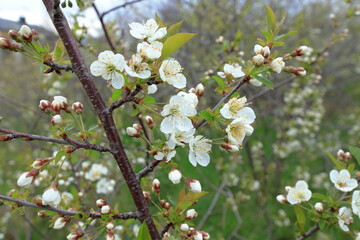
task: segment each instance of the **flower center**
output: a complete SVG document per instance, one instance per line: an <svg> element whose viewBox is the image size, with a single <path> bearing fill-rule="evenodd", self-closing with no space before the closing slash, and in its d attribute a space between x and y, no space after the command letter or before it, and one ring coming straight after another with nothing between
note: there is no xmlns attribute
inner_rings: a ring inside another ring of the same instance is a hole
<svg viewBox="0 0 360 240"><path fill-rule="evenodd" d="M339 184L339 187L343 188L348 186L347 185L345 182L337 182L338 186Z"/></svg>

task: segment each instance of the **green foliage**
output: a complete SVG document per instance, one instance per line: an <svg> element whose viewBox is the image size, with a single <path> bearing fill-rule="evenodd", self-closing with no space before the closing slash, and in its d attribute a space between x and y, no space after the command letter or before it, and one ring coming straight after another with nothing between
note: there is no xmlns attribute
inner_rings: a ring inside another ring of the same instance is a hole
<svg viewBox="0 0 360 240"><path fill-rule="evenodd" d="M168 58L170 56L186 43L192 38L197 35L193 33L178 33L174 35L166 39L166 40L163 47L161 58L164 59Z"/></svg>

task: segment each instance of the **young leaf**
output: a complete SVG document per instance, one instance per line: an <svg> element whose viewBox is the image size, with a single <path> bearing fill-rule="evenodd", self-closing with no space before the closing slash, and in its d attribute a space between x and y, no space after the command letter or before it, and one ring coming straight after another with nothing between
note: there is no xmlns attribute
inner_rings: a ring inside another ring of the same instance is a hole
<svg viewBox="0 0 360 240"><path fill-rule="evenodd" d="M197 34L189 33L179 33L169 37L164 43L161 58L164 59L168 58L170 56L187 42Z"/></svg>
<svg viewBox="0 0 360 240"><path fill-rule="evenodd" d="M266 14L267 16L266 20L267 28L269 32L274 33L274 32L276 28L276 19L275 15L273 11L270 7L266 5L265 7L266 9Z"/></svg>
<svg viewBox="0 0 360 240"><path fill-rule="evenodd" d="M183 21L184 20L180 21L179 22L172 25L167 28L167 36L169 36L169 37L178 33L182 25Z"/></svg>
<svg viewBox="0 0 360 240"><path fill-rule="evenodd" d="M298 32L296 31L291 31L285 34L282 34L276 37L275 40L276 41L278 41L288 37Z"/></svg>
<svg viewBox="0 0 360 240"><path fill-rule="evenodd" d="M198 113L199 116L207 121L211 123L213 121L213 117L210 112L206 111L202 111Z"/></svg>
<svg viewBox="0 0 360 240"><path fill-rule="evenodd" d="M294 208L297 220L297 225L301 233L302 232L304 231L304 227L305 225L306 219L303 209L299 206L295 205Z"/></svg>
<svg viewBox="0 0 360 240"><path fill-rule="evenodd" d="M144 221L141 226L139 230L138 235L136 239L137 240L151 240L151 237L145 221Z"/></svg>
<svg viewBox="0 0 360 240"><path fill-rule="evenodd" d="M254 77L265 85L272 89L273 89L274 85L270 80L262 76L258 75L256 76L254 76Z"/></svg>
<svg viewBox="0 0 360 240"><path fill-rule="evenodd" d="M115 89L112 94L111 100L114 101L118 100L120 98L122 91L122 89Z"/></svg>
<svg viewBox="0 0 360 240"><path fill-rule="evenodd" d="M335 165L337 169L341 169L343 168L341 164L331 153L327 152L325 152L331 160Z"/></svg>
<svg viewBox="0 0 360 240"><path fill-rule="evenodd" d="M63 57L65 50L65 48L62 41L60 40L62 39L59 39L56 44L55 46L54 53L54 62L56 63L61 62L61 60Z"/></svg>
<svg viewBox="0 0 360 240"><path fill-rule="evenodd" d="M226 85L222 79L220 77L216 76L212 76L212 77L217 83L220 87L225 87Z"/></svg>
<svg viewBox="0 0 360 240"><path fill-rule="evenodd" d="M155 13L155 21L158 23L159 27L160 28L161 28L166 26L162 20L158 15L159 14Z"/></svg>
<svg viewBox="0 0 360 240"><path fill-rule="evenodd" d="M349 147L349 148L352 155L354 156L360 166L360 148L352 146Z"/></svg>

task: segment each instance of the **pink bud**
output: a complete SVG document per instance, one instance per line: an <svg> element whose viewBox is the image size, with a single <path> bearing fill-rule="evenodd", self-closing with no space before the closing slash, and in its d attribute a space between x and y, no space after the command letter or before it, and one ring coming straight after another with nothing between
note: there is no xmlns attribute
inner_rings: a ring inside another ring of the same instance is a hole
<svg viewBox="0 0 360 240"><path fill-rule="evenodd" d="M104 240L115 240L115 235L111 232L107 232L106 237L106 239Z"/></svg>
<svg viewBox="0 0 360 240"><path fill-rule="evenodd" d="M204 88L203 83L202 85L201 83L197 85L195 89L195 94L196 94L198 98L202 97L204 93Z"/></svg>
<svg viewBox="0 0 360 240"><path fill-rule="evenodd" d="M0 38L0 48L6 49L10 49L11 47L11 43L8 39L1 37Z"/></svg>
<svg viewBox="0 0 360 240"><path fill-rule="evenodd" d="M82 237L84 234L83 232L73 232L75 233L70 233L67 237L68 240L76 240Z"/></svg>
<svg viewBox="0 0 360 240"><path fill-rule="evenodd" d="M189 220L190 220L197 217L198 215L198 213L193 209L189 209L191 210L187 210L186 215L186 219Z"/></svg>
<svg viewBox="0 0 360 240"><path fill-rule="evenodd" d="M72 110L76 112L76 113L80 113L83 112L84 107L82 103L78 102L76 102L72 104Z"/></svg>
<svg viewBox="0 0 360 240"><path fill-rule="evenodd" d="M61 96L54 96L54 99L52 103L52 107L53 109L56 113L60 113L61 110L67 110L68 105L67 100L65 97Z"/></svg>
<svg viewBox="0 0 360 240"><path fill-rule="evenodd" d="M158 179L154 179L152 185L152 191L153 193L158 194L160 193L160 181Z"/></svg>
<svg viewBox="0 0 360 240"><path fill-rule="evenodd" d="M102 206L100 212L102 213L100 214L106 215L110 213L111 211L111 207L109 205L106 205Z"/></svg>
<svg viewBox="0 0 360 240"><path fill-rule="evenodd" d="M45 215L45 210L42 210L37 213L38 217L43 218L47 217L46 213Z"/></svg>
<svg viewBox="0 0 360 240"><path fill-rule="evenodd" d="M187 185L190 191L196 193L200 193L202 190L200 182L197 180L188 178L186 182Z"/></svg>
<svg viewBox="0 0 360 240"><path fill-rule="evenodd" d="M145 191L143 191L143 194L146 200L149 202L151 201L151 198L149 192Z"/></svg>
<svg viewBox="0 0 360 240"><path fill-rule="evenodd" d="M104 199L99 199L96 201L96 205L100 208L108 204L106 202Z"/></svg>
<svg viewBox="0 0 360 240"><path fill-rule="evenodd" d="M46 100L41 100L39 106L40 109L45 112L48 113L52 111L52 105L50 101Z"/></svg>
<svg viewBox="0 0 360 240"><path fill-rule="evenodd" d="M27 42L31 42L32 40L32 30L26 25L22 25L22 26L19 31L19 33L22 39Z"/></svg>
<svg viewBox="0 0 360 240"><path fill-rule="evenodd" d="M10 31L9 29L8 35L14 40L18 42L19 42L18 33L18 32L12 29Z"/></svg>
<svg viewBox="0 0 360 240"><path fill-rule="evenodd" d="M145 118L146 122L150 129L151 127L151 130L154 126L154 122L152 117L150 116L146 116Z"/></svg>
<svg viewBox="0 0 360 240"><path fill-rule="evenodd" d="M34 182L36 177L39 173L36 169L33 169L33 170L26 172L23 173L19 178L17 182L17 184L19 187L23 187L27 188L28 187Z"/></svg>

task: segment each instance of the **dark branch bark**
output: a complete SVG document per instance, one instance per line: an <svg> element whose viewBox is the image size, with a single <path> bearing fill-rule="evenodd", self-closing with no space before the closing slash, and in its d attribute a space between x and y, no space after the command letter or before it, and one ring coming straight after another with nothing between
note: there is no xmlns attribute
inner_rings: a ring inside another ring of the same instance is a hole
<svg viewBox="0 0 360 240"><path fill-rule="evenodd" d="M134 202L139 213L139 219L146 222L152 239L155 240L161 239L159 232L157 230L153 220L138 179L134 171L126 154L111 112L107 111L106 105L94 83L87 67L69 27L68 23L59 5L55 5L53 0L43 0L43 1L57 31L64 44L71 61L73 69L83 86L101 122L108 139L110 143L110 147L113 155L118 165L130 191Z"/></svg>
<svg viewBox="0 0 360 240"><path fill-rule="evenodd" d="M135 102L136 100L135 96L142 90L141 86L137 85L135 89L127 94L121 99L112 103L108 108L107 111L112 112L117 108L118 108L124 104L124 103L129 102Z"/></svg>
<svg viewBox="0 0 360 240"><path fill-rule="evenodd" d="M174 227L174 224L170 222L170 223L167 224L163 229L160 234L161 236L162 238L164 234L168 231L169 231L170 228Z"/></svg>
<svg viewBox="0 0 360 240"><path fill-rule="evenodd" d="M11 140L16 138L20 138L27 141L35 140L42 141L66 145L72 145L74 148L79 149L88 149L95 150L101 152L109 152L112 150L107 146L101 146L89 143L84 143L73 140L66 138L66 140L53 138L44 136L30 134L13 131L8 130L1 128L0 127L0 132L5 133L7 134L0 137L0 141L6 141Z"/></svg>
<svg viewBox="0 0 360 240"><path fill-rule="evenodd" d="M314 227L305 233L301 236L295 239L298 240L303 240L309 237L313 234L319 230L321 229L319 228L318 224L316 224L315 227Z"/></svg>
<svg viewBox="0 0 360 240"><path fill-rule="evenodd" d="M129 5L135 4L135 3L143 1L144 0L135 0L133 1L127 2L123 4L116 6L102 13L100 17L102 18L106 17L104 16L118 9L123 8Z"/></svg>
<svg viewBox="0 0 360 240"><path fill-rule="evenodd" d="M37 204L25 201L12 198L7 196L1 195L0 194L0 199L16 203L19 207L23 207L21 206L27 207L38 208L36 209L46 210L59 213L65 216L73 216L79 213L81 213L85 216L87 216L91 218L101 218L101 214L99 213L89 213L85 212L70 211L54 207L49 205L41 206L37 205ZM129 218L135 219L139 217L139 216L138 212L128 212L126 213L120 213L113 216L111 216L115 219L131 219Z"/></svg>
<svg viewBox="0 0 360 240"><path fill-rule="evenodd" d="M154 170L157 165L161 162L163 161L161 160L154 160L151 164L147 166L143 169L137 173L138 180L139 179L140 179L148 174Z"/></svg>
<svg viewBox="0 0 360 240"><path fill-rule="evenodd" d="M100 13L98 9L95 4L94 2L92 5L97 15L100 22L105 35L105 37L110 47L113 52L116 52L116 48L106 28L106 26L103 20L103 16Z"/></svg>
<svg viewBox="0 0 360 240"><path fill-rule="evenodd" d="M70 65L65 65L57 64L51 61L47 61L43 63L48 66L54 70L58 70L59 71L63 70L66 71L73 72L72 66Z"/></svg>

